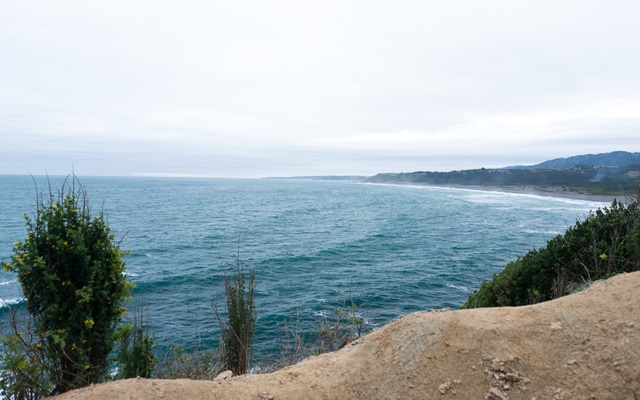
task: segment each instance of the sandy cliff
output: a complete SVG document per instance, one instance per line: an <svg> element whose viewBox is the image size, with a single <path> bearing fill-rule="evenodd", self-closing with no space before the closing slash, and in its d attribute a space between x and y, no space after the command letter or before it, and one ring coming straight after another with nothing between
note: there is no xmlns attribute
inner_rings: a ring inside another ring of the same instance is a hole
<svg viewBox="0 0 640 400"><path fill-rule="evenodd" d="M94 386L64 394L61 399L396 399L640 399L640 272L618 276L592 285L588 290L550 302L526 307L432 312L421 312L403 317L381 328L335 353L312 358L272 374L244 376L213 381L169 381L134 379Z"/></svg>

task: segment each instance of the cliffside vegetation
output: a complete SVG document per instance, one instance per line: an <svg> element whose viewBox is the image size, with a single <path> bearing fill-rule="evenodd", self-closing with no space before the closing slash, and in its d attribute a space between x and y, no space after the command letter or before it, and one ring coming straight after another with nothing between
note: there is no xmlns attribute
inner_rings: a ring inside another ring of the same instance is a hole
<svg viewBox="0 0 640 400"><path fill-rule="evenodd" d="M549 169L479 169L444 172L436 172L422 171L407 173L385 173L376 175L368 179L369 183L411 184L424 185L462 185L512 187L533 187L542 189L549 188L600 195L618 195L628 193L633 193L640 176L640 165L631 165L619 167L607 167L588 165L578 165L565 168Z"/></svg>
<svg viewBox="0 0 640 400"><path fill-rule="evenodd" d="M640 271L640 189L635 199L629 200L626 204L614 201L611 206L600 209L590 215L583 221L579 221L562 235L557 236L549 241L545 247L533 250L507 265L503 271L494 275L490 281L483 282L480 288L471 295L462 308L513 306L526 305L551 300L580 289L592 281L609 277L622 272Z"/></svg>
<svg viewBox="0 0 640 400"><path fill-rule="evenodd" d="M106 223L102 213L92 214L86 193L74 176L66 181L57 193L39 194L34 218L25 215L28 234L24 241L15 243L11 261L5 264L4 269L16 272L26 300L27 317L17 319L15 313L8 333L2 326L2 343L5 349L0 356L0 387L7 398L37 398L66 391L102 381L109 375L109 357L114 345L114 333L125 310L124 304L131 292L131 285L126 279L123 253Z"/></svg>

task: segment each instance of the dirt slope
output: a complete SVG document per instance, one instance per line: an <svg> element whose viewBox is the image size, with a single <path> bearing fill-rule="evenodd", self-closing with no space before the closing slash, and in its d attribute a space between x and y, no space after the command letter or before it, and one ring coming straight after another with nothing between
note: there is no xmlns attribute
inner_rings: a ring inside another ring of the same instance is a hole
<svg viewBox="0 0 640 400"><path fill-rule="evenodd" d="M64 394L61 399L300 399L628 399L640 400L640 272L622 275L594 284L588 290L550 302L528 307L414 313L394 321L335 353L312 358L272 374L243 376L213 381L169 381L134 379L98 385Z"/></svg>

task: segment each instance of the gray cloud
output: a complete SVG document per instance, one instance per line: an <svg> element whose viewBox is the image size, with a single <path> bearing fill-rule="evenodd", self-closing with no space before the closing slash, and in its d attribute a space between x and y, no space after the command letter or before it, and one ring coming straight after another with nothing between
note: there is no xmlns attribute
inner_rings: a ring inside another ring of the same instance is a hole
<svg viewBox="0 0 640 400"><path fill-rule="evenodd" d="M382 171L445 170L541 162L549 158L615 150L640 151L637 129L640 116L640 51L639 3L635 1L531 1L385 2L381 1L271 2L152 1L91 3L68 0L59 2L14 2L0 6L0 81L0 173L68 173L72 162L80 175L171 174L256 177L269 175L372 174Z"/></svg>

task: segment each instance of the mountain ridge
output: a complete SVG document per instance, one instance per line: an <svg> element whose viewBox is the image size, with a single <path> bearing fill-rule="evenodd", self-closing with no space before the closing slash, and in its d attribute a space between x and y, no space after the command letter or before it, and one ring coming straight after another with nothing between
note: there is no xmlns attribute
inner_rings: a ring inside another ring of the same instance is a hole
<svg viewBox="0 0 640 400"><path fill-rule="evenodd" d="M629 165L640 164L640 152L633 153L625 151L612 151L614 152L580 155L563 158L558 158L527 166L520 165L504 167L503 169L551 169L566 168L581 165L588 165L604 167L620 167Z"/></svg>
<svg viewBox="0 0 640 400"><path fill-rule="evenodd" d="M536 165L525 167L485 168L444 172L420 171L404 173L381 173L366 179L366 183L450 186L468 186L506 188L526 188L536 190L553 192L554 194L567 193L614 196L624 196L635 192L640 182L640 153L621 152L616 152L577 156L561 159L550 160ZM564 167L550 168L554 165L561 165ZM590 162L598 165L587 164Z"/></svg>

